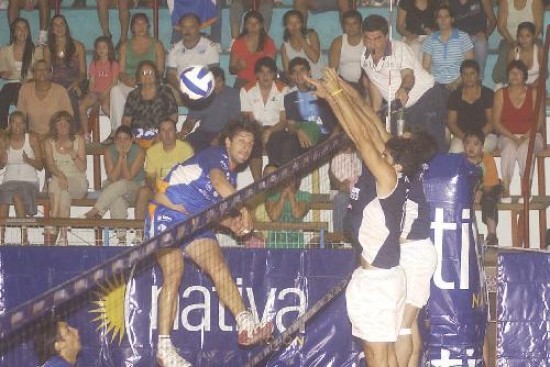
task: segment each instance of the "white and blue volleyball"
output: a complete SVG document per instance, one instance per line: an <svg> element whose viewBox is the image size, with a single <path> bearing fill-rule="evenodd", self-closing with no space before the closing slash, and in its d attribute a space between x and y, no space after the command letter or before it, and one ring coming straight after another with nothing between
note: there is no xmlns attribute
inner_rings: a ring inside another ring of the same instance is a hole
<svg viewBox="0 0 550 367"><path fill-rule="evenodd" d="M185 68L181 73L179 77L180 89L182 93L186 95L192 100L198 100L206 98L212 94L214 87L214 77L208 67L200 65L192 65Z"/></svg>

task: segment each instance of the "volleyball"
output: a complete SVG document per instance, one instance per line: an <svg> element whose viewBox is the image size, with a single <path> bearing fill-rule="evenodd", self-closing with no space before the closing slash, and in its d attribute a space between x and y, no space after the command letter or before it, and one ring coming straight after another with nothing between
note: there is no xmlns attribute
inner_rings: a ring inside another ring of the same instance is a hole
<svg viewBox="0 0 550 367"><path fill-rule="evenodd" d="M192 65L185 68L181 73L179 77L180 89L181 92L186 95L192 100L199 100L210 96L214 88L214 76L206 66L198 65Z"/></svg>

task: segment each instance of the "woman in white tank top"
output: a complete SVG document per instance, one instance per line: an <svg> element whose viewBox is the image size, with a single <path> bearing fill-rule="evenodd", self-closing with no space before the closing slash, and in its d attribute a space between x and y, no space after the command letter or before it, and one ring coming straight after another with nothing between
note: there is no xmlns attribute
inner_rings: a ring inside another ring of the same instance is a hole
<svg viewBox="0 0 550 367"><path fill-rule="evenodd" d="M540 71L540 66L542 62L542 54L539 50L539 47L536 43L535 34L535 25L531 22L523 22L519 24L517 34L517 46L511 50L508 56L508 63L513 60L520 60L528 67L528 76L526 84L535 88L538 84L538 80Z"/></svg>
<svg viewBox="0 0 550 367"><path fill-rule="evenodd" d="M0 188L0 218L8 218L9 208L13 203L17 218L24 218L28 215L35 215L37 211L36 199L39 188L37 171L43 168L40 144L34 135L29 135L26 130L26 123L23 113L16 111L10 115L8 129L5 138L0 137L0 168L6 167ZM5 239L5 228L0 228L0 244L8 243L15 244L30 244L26 228L22 226L20 242L16 238Z"/></svg>
<svg viewBox="0 0 550 367"><path fill-rule="evenodd" d="M302 57L309 61L311 69L312 77L316 79L322 77L322 64L320 60L320 44L318 35L313 29L306 29L304 19L302 13L296 10L291 10L285 13L283 20L283 24L285 29L283 37L284 41L281 47L282 62L284 71L288 73L288 69L289 61L296 57Z"/></svg>

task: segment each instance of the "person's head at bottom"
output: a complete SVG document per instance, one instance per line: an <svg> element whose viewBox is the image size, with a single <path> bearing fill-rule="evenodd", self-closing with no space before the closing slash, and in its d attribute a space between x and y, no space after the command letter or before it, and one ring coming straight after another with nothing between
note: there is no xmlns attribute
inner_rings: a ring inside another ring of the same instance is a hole
<svg viewBox="0 0 550 367"><path fill-rule="evenodd" d="M34 345L39 364L44 367L70 367L75 366L78 355L81 349L81 344L78 330L70 325L66 322L56 318L50 317L39 323L37 332L34 337Z"/></svg>

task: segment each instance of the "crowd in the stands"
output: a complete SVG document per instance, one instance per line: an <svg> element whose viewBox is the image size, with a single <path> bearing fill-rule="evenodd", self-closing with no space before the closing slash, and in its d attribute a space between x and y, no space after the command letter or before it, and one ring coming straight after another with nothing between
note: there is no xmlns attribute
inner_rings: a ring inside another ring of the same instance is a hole
<svg viewBox="0 0 550 367"><path fill-rule="evenodd" d="M387 42L387 56L398 55L408 63L404 70L414 70L415 89L406 90L407 99L400 98L398 86L384 86L379 72L386 60L374 63L368 53L376 41L367 37L362 15L350 1L294 0L294 8L284 13L280 44L270 36L270 28L280 26L270 23L275 0L262 0L256 11L248 0L232 0L228 70L221 68L221 20L212 23L212 35L203 34L200 27L212 21L180 7L177 0L171 6L173 33L169 44L151 36L151 19L140 11L129 17L127 0L119 0L121 36L115 48L108 24L107 4L97 1L102 34L95 41L87 64L85 44L73 38L66 16L58 13L49 19L48 1L39 0L40 25L32 25L19 15L19 1L12 0L8 14L10 24L10 44L0 49L0 76L3 81L0 96L0 168L5 168L0 188L0 218L7 217L12 204L19 219L36 214L39 191L48 192L52 217L70 218L71 200L85 197L88 193L86 147L92 140L89 112L100 109L110 120L110 134L103 144L106 176L100 196L85 217L97 220L110 211L110 218L128 219L128 209L135 206L135 219L145 219L148 201L152 199L158 182L176 164L217 143L220 132L230 119L255 119L262 127L261 141L256 144L249 161L252 178L256 180L340 131L335 115L324 100L317 97L306 77L321 78L325 67L334 68L383 119L391 115L388 125L395 134L403 132L398 119L412 120L427 112L433 117L429 123L405 125L405 131L427 130L435 136L441 152L462 153L486 173L475 199L507 200L516 161L523 177L532 122L539 117L534 110L542 56L541 35L544 11L542 0L498 0L496 15L491 0L399 0L394 38L403 42ZM344 215L350 188L361 171L357 155L349 148L334 158L329 171L334 194L334 232L345 232ZM312 194L300 190L299 178L266 195L265 210L272 221L300 221L308 213ZM215 79L214 93L207 100L193 102L179 90L179 75L187 65L208 65ZM333 10L335 23L339 15L343 33L333 39L325 59L318 30L308 27L308 13ZM266 242L270 246L303 247L303 233L271 233ZM485 72L489 51L488 38L496 28L502 39L498 47L498 58L492 73ZM66 228L46 227L47 243L67 244ZM502 178L500 182L490 155L467 150L480 141L486 154L499 149ZM182 127L178 129L178 106L185 106L189 110ZM46 169L46 186L39 188L37 171ZM484 75L491 75L496 86L493 90L484 85ZM536 134L535 153L544 147L542 134ZM227 73L237 76L233 85L226 85ZM40 35L36 41L31 36L38 26ZM21 238L22 243L30 242L25 231ZM0 230L0 243L4 243L4 230ZM119 240L125 242L125 233L119 233ZM488 229L494 236L496 223ZM385 89L396 94L388 97Z"/></svg>

